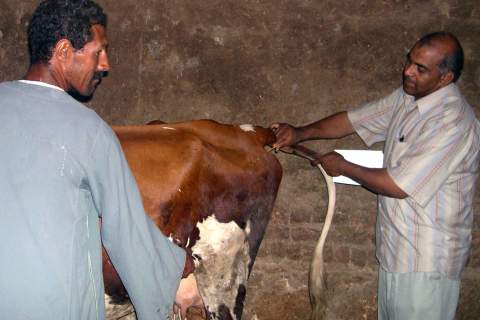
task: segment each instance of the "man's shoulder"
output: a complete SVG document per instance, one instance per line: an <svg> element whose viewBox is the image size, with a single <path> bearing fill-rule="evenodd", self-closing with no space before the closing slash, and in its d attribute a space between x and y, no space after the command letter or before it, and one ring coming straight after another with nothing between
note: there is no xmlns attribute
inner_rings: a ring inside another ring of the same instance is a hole
<svg viewBox="0 0 480 320"><path fill-rule="evenodd" d="M460 89L454 83L447 89L445 94L439 102L443 106L443 111L447 114L455 114L456 117L463 118L469 122L476 119L475 113L472 107L462 93Z"/></svg>
<svg viewBox="0 0 480 320"><path fill-rule="evenodd" d="M363 103L356 107L348 110L349 115L356 113L363 114L367 109L372 110L378 110L376 112L380 110L387 110L385 109L393 110L398 107L402 103L403 103L405 98L408 97L403 90L402 87L398 87L388 93L388 94L374 100L371 100L365 103Z"/></svg>
<svg viewBox="0 0 480 320"><path fill-rule="evenodd" d="M58 132L79 134L89 132L97 132L98 128L105 125L104 122L96 112L75 99L65 91L55 88L20 82L22 81L10 81L0 83L0 98L5 111L4 114L15 114L28 123L33 122L32 125L38 127L34 122L42 121L42 126L54 126Z"/></svg>
<svg viewBox="0 0 480 320"><path fill-rule="evenodd" d="M2 94L15 91L15 89L19 88L19 81L2 81L4 82L0 82L0 91Z"/></svg>

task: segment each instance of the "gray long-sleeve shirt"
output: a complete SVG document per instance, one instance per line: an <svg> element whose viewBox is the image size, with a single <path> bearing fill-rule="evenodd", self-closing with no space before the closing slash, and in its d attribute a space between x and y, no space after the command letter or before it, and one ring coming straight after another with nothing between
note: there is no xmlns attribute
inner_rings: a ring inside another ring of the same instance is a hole
<svg viewBox="0 0 480 320"><path fill-rule="evenodd" d="M42 320L61 319L104 319L104 294L101 259L101 240L120 275L134 305L139 319L165 319L171 308L183 268L185 255L183 250L170 243L145 214L137 187L116 137L110 128L91 110L83 106L61 90L15 81L0 84L0 313L2 318L13 320L36 319ZM103 218L101 229L98 222L99 217Z"/></svg>

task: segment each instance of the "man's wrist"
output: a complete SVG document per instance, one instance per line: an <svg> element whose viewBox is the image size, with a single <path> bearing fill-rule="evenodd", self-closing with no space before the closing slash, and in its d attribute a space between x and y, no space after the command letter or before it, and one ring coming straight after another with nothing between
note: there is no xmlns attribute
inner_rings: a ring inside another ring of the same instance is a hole
<svg viewBox="0 0 480 320"><path fill-rule="evenodd" d="M354 164L346 160L342 157L340 162L339 160L338 170L339 174L340 175L345 176L351 178L351 174Z"/></svg>
<svg viewBox="0 0 480 320"><path fill-rule="evenodd" d="M308 139L308 131L307 127L297 127L295 130L295 144L303 141Z"/></svg>

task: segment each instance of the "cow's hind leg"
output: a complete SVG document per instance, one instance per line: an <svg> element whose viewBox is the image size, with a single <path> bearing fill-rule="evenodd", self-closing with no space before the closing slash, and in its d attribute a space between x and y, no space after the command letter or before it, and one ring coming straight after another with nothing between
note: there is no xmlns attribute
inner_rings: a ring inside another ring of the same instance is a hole
<svg viewBox="0 0 480 320"><path fill-rule="evenodd" d="M200 229L200 238L192 249L194 255L202 257L194 272L202 298L209 313L209 318L217 320L239 320L241 316L245 297L245 289L247 284L248 272L250 261L249 248L246 231L250 228L248 222L245 229L240 228L235 222L225 223L221 223L212 216L196 226Z"/></svg>

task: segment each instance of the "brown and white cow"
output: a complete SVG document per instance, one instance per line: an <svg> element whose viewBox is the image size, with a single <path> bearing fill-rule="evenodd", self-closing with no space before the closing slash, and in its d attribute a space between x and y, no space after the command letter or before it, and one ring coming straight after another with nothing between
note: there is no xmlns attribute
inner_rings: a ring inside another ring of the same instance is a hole
<svg viewBox="0 0 480 320"><path fill-rule="evenodd" d="M273 143L275 137L269 129L247 125L241 126L224 125L210 120L200 120L183 123L114 127L142 195L145 210L165 235L191 251L195 261L194 277L182 280L179 302L200 305L202 300L210 319L241 319L248 277L269 220L282 175L281 167L275 156L265 151L264 146ZM104 254L104 272L105 290L111 301L120 302L129 298L107 256ZM195 287L197 283L200 295L189 292L191 286Z"/></svg>

